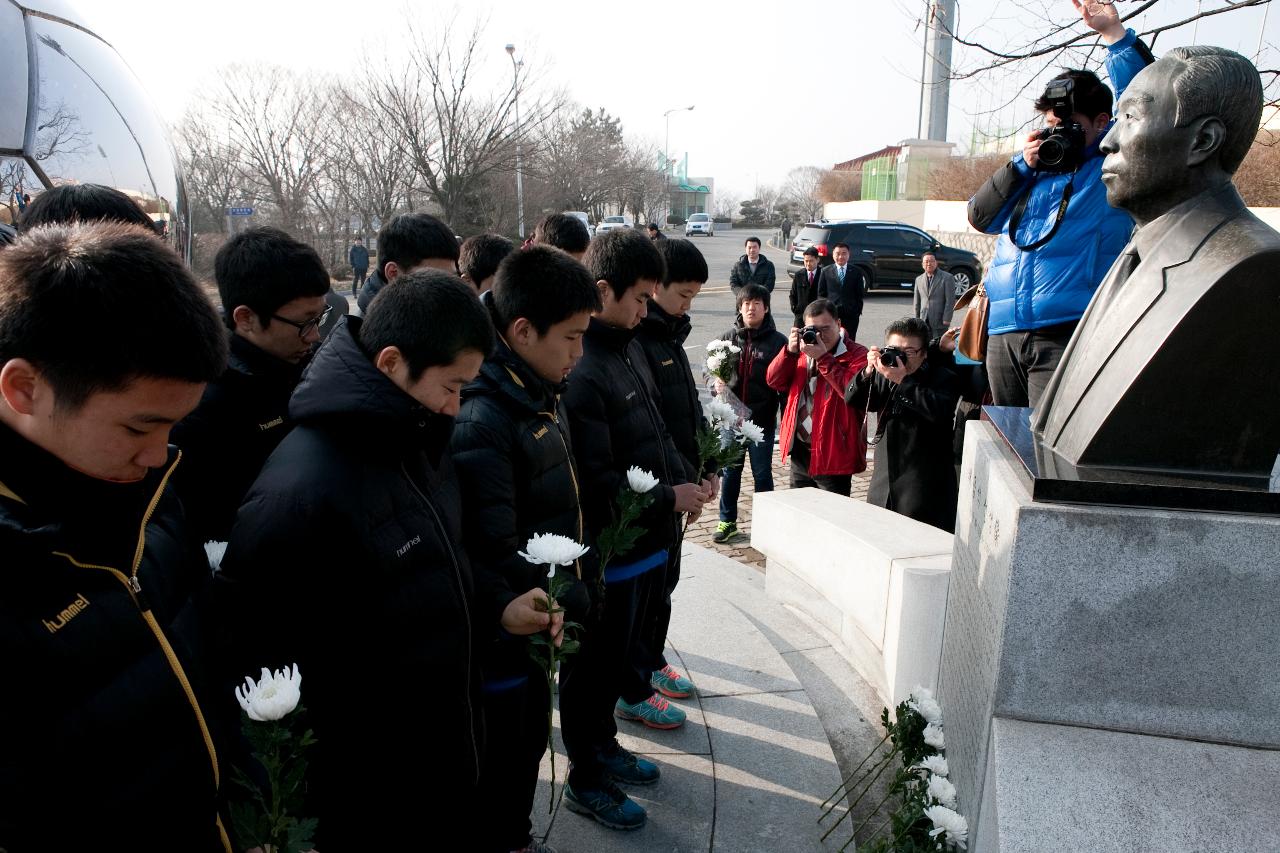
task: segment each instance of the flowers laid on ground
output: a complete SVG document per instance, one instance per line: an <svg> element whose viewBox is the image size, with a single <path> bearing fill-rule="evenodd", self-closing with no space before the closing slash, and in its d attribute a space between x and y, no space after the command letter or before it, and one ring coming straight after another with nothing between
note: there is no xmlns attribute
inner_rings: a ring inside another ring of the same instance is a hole
<svg viewBox="0 0 1280 853"><path fill-rule="evenodd" d="M939 850L967 850L968 822L959 812L956 788L949 778L949 769L942 751L944 747L941 706L927 689L918 686L895 710L894 721L890 721L888 708L883 710L881 720L887 734L824 803L820 821L829 817L844 798L851 798L847 811L836 820L823 836L824 840L847 818L854 814L854 809L887 770L894 770L886 794L863 821L854 828L842 851L852 844L856 835L880 814L880 810L890 799L897 798L897 807L859 845L857 849L871 853L935 853Z"/></svg>
<svg viewBox="0 0 1280 853"><path fill-rule="evenodd" d="M264 667L257 682L246 676L244 684L235 688L235 696L244 713L243 732L262 771L261 778L254 778L239 767L234 768L235 783L248 794L248 800L234 799L230 806L233 825L240 842L247 847L270 847L279 853L300 853L311 848L319 820L299 817L305 797L306 761L304 753L315 741L311 731L305 728L300 734L295 731L301 712L301 673L296 665L272 672Z"/></svg>
<svg viewBox="0 0 1280 853"><path fill-rule="evenodd" d="M525 550L517 553L531 564L548 566L547 577L548 597L544 603L547 612L552 615L564 612L557 602L565 596L577 580L572 573L558 571L559 567L570 566L587 553L589 548L568 537L556 534L537 534L526 542ZM533 634L529 639L530 654L539 665L546 679L548 690L548 748L551 758L551 795L549 803L549 813L555 810L555 753L552 735L552 717L554 705L553 688L557 670L562 660L577 651L580 645L576 635L582 626L577 622L566 621L562 627L562 640L558 647L550 631Z"/></svg>

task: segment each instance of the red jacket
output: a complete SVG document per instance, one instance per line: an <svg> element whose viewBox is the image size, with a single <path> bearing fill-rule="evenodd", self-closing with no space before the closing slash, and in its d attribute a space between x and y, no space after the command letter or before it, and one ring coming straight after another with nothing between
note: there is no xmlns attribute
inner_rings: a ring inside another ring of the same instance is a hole
<svg viewBox="0 0 1280 853"><path fill-rule="evenodd" d="M863 429L864 411L844 403L844 391L855 375L867 365L867 349L845 336L845 351L835 358L829 353L821 357L816 364L817 378L812 417L810 476L855 474L865 470L867 446ZM781 459L786 461L795 434L798 400L808 376L807 357L802 354L793 354L784 347L768 367L766 381L770 387L788 395L781 430Z"/></svg>

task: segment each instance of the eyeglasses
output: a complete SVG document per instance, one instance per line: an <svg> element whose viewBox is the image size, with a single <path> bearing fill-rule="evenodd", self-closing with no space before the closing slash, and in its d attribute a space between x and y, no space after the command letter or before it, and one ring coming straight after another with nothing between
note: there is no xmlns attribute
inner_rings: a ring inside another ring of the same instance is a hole
<svg viewBox="0 0 1280 853"><path fill-rule="evenodd" d="M333 310L332 306L328 306L321 314L308 320L301 322L290 320L277 314L272 314L271 319L279 321L297 329L299 338L304 338L311 332L318 329L327 319Z"/></svg>
<svg viewBox="0 0 1280 853"><path fill-rule="evenodd" d="M923 348L909 347L899 347L899 349L903 354L909 358L915 357L925 351Z"/></svg>

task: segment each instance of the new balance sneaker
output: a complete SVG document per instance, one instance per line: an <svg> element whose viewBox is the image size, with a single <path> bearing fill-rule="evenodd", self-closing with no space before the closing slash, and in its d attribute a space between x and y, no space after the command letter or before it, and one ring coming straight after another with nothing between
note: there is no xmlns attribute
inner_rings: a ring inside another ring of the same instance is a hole
<svg viewBox="0 0 1280 853"><path fill-rule="evenodd" d="M724 543L737 534L738 530L736 522L721 521L712 537L713 541L717 543Z"/></svg>
<svg viewBox="0 0 1280 853"><path fill-rule="evenodd" d="M693 683L668 664L662 670L654 671L651 676L651 686L660 693L670 698L682 699L690 697L693 693L694 687Z"/></svg>
<svg viewBox="0 0 1280 853"><path fill-rule="evenodd" d="M605 773L617 783L632 785L650 785L656 783L662 774L656 764L633 754L614 741L599 753L599 759Z"/></svg>
<svg viewBox="0 0 1280 853"><path fill-rule="evenodd" d="M621 719L640 722L651 728L667 730L677 728L685 722L686 716L684 711L671 705L668 701L653 693L647 700L634 704L629 704L620 698L615 707L615 715Z"/></svg>
<svg viewBox="0 0 1280 853"><path fill-rule="evenodd" d="M623 830L633 830L642 827L647 819L647 811L632 800L612 781L605 781L601 787L577 791L571 786L566 784L564 791L564 801L567 808L571 811L591 818L609 828Z"/></svg>

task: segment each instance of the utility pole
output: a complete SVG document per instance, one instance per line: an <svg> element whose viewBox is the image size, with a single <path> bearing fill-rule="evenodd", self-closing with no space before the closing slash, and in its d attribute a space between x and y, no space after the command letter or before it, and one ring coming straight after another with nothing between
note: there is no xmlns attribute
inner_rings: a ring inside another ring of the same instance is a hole
<svg viewBox="0 0 1280 853"><path fill-rule="evenodd" d="M521 128L519 114L519 71L523 63L514 57L515 44L507 44L505 48L513 64L513 82L514 110L516 141L516 178L518 229L518 236L523 240L525 236L524 210L521 161Z"/></svg>
<svg viewBox="0 0 1280 853"><path fill-rule="evenodd" d="M924 69L918 128L918 133L925 139L946 141L949 106L949 90L953 39L952 32L955 22L955 0L931 0L926 24L925 53L923 64Z"/></svg>

